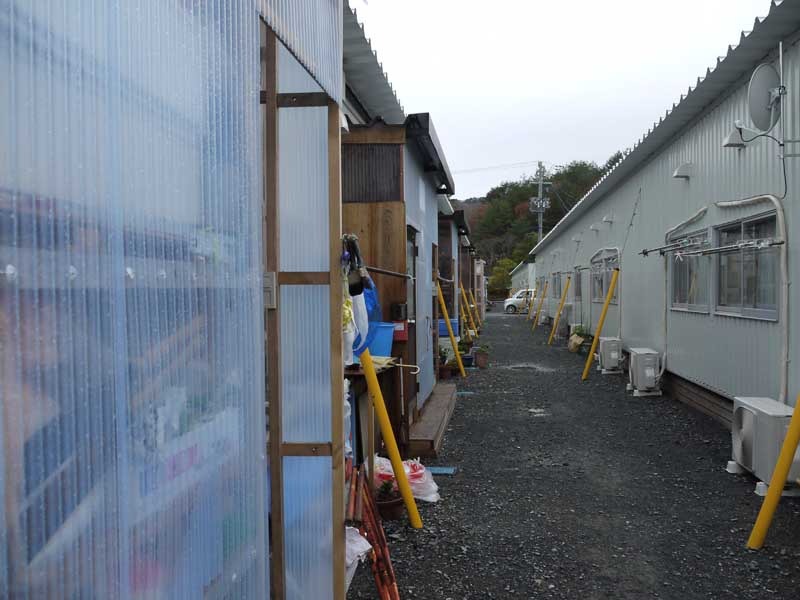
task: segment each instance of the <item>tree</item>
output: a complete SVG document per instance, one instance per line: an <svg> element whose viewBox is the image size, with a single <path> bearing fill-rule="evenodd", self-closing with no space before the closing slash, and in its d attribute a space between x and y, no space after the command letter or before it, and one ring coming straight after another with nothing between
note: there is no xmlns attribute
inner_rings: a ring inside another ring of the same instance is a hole
<svg viewBox="0 0 800 600"><path fill-rule="evenodd" d="M489 293L493 295L498 295L507 293L511 286L511 277L510 272L518 265L511 258L500 258L492 268L491 274L489 278L488 285Z"/></svg>
<svg viewBox="0 0 800 600"><path fill-rule="evenodd" d="M491 189L484 198L471 198L457 205L464 210L471 229L470 239L487 263L488 270L493 274L493 267L504 259L510 259L513 263L510 270L525 258L538 241L538 215L529 211L529 199L538 195L538 182L532 177L524 177L519 180L503 182ZM543 233L551 230L564 216L588 191L596 182L622 158L622 152L616 152L600 167L595 162L577 160L556 168L545 177L552 184L546 188L545 195L551 199L550 207L543 215ZM498 277L498 286L502 287L502 280Z"/></svg>

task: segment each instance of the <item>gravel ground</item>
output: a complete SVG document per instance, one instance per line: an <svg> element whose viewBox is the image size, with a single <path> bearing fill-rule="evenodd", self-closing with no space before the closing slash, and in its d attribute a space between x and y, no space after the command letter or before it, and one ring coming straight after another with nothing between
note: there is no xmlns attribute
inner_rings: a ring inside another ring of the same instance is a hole
<svg viewBox="0 0 800 600"><path fill-rule="evenodd" d="M579 382L584 357L568 353L564 347L546 347L546 332L540 327L533 340L523 317L489 313L482 341L491 344L491 366L486 371L473 371L459 387L459 398L440 458L434 464L458 466L455 477L437 477L442 499L438 504L420 504L425 530L414 531L403 522L385 524L402 597L427 599L510 598L625 599L800 598L800 499L783 499L763 551L747 552L745 542L760 505L752 477L729 475L723 470L730 455L730 433L712 419L670 398L634 398L626 394L623 378L592 373L589 382ZM368 565L361 566L351 587L349 598L377 598Z"/></svg>

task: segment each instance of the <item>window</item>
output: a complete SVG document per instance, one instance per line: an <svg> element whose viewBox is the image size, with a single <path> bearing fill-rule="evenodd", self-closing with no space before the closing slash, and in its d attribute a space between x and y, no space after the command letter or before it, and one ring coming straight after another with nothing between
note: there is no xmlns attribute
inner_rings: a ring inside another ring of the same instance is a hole
<svg viewBox="0 0 800 600"><path fill-rule="evenodd" d="M671 262L671 306L675 309L703 312L708 311L709 279L711 260L709 256L683 256L680 252L668 255ZM692 242L690 248L695 249L699 247L708 245L708 232L702 232L674 240L672 242Z"/></svg>
<svg viewBox="0 0 800 600"><path fill-rule="evenodd" d="M600 254L592 260L591 270L592 302L604 302L608 290L612 279L614 270L619 269L619 259L617 251L609 251ZM611 303L617 303L618 295L618 282L611 299Z"/></svg>
<svg viewBox="0 0 800 600"><path fill-rule="evenodd" d="M576 269L572 276L573 297L575 301L580 301L582 294L582 279L581 277L582 273L580 270Z"/></svg>
<svg viewBox="0 0 800 600"><path fill-rule="evenodd" d="M552 292L551 296L555 298L560 298L562 293L561 277L561 273L554 273L552 276L552 280L551 284Z"/></svg>
<svg viewBox="0 0 800 600"><path fill-rule="evenodd" d="M717 258L717 292L716 305L719 312L757 318L777 319L777 282L778 249L773 247L759 249L751 248L741 248L720 253ZM776 217L772 215L765 218L746 220L718 228L719 247L733 245L740 241L770 239L776 236Z"/></svg>

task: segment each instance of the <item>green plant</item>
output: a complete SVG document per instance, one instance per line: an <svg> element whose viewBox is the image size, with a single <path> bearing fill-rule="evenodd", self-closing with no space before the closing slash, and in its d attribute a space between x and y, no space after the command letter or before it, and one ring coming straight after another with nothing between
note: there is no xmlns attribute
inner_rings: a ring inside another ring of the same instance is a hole
<svg viewBox="0 0 800 600"><path fill-rule="evenodd" d="M574 326L573 333L576 335L584 337L587 333L585 328L581 325Z"/></svg>
<svg viewBox="0 0 800 600"><path fill-rule="evenodd" d="M382 501L395 499L399 495L394 485L394 479L390 479L383 482L380 486L378 490L378 499Z"/></svg>
<svg viewBox="0 0 800 600"><path fill-rule="evenodd" d="M480 344L472 349L476 352L482 352L489 353L490 349L490 345L488 344Z"/></svg>

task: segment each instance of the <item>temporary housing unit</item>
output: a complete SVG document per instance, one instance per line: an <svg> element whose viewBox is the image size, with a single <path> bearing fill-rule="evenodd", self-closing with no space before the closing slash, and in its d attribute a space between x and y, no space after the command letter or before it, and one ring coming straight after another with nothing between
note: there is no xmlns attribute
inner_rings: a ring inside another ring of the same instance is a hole
<svg viewBox="0 0 800 600"><path fill-rule="evenodd" d="M520 290L527 289L534 289L536 286L536 264L531 260L521 261L510 273L511 277L511 285L510 294L513 294Z"/></svg>
<svg viewBox="0 0 800 600"><path fill-rule="evenodd" d="M462 280L461 271L461 264L465 257L461 250L463 239L471 233L465 218L464 210L453 210L448 201L446 209L440 209L439 222L439 259L438 257L440 283L449 317L455 322L467 317L462 315L460 289L462 284L467 291L470 287L470 282ZM456 336L461 332L456 331Z"/></svg>
<svg viewBox="0 0 800 600"><path fill-rule="evenodd" d="M568 299L574 306L569 320L594 332L613 269L620 268L619 284L602 335L621 337L625 348L640 347L657 349L677 395L729 424L732 398L744 396L768 397L791 405L800 387L800 370L788 368L800 348L800 290L789 288L789 266L800 261L794 226L800 222L800 163L796 157L779 158L782 151L773 140L763 136L746 143L734 140L737 120L748 122L748 80L759 62L779 64L778 43L784 41L783 68L788 100L775 135L784 127L786 139L800 139L800 120L796 107L800 92L800 48L795 43L800 33L800 8L795 2L772 3L770 13L710 68L624 157L533 249L541 282L550 277L547 310L553 316L566 275L573 275ZM663 255L657 251L643 255L641 250L661 247L672 244ZM756 134L744 129L746 140Z"/></svg>
<svg viewBox="0 0 800 600"><path fill-rule="evenodd" d="M452 192L453 183L428 114L409 115L403 125L388 125L381 120L369 125L350 125L349 132L342 137L343 195L343 228L359 237L362 253L377 287L384 317L388 321L403 305L402 319L396 319L398 330L393 355L402 357L404 363L418 365L421 371L404 384L405 406L402 412L410 417L423 406L433 390L435 379L435 326L438 313L435 282L438 253L438 214L441 195Z"/></svg>
<svg viewBox="0 0 800 600"><path fill-rule="evenodd" d="M0 437L0 597L189 598L267 598L271 581L274 598L343 598L344 592L339 140L342 95L342 1L246 0L237 3L79 0L67 4L9 0L0 12Z"/></svg>

